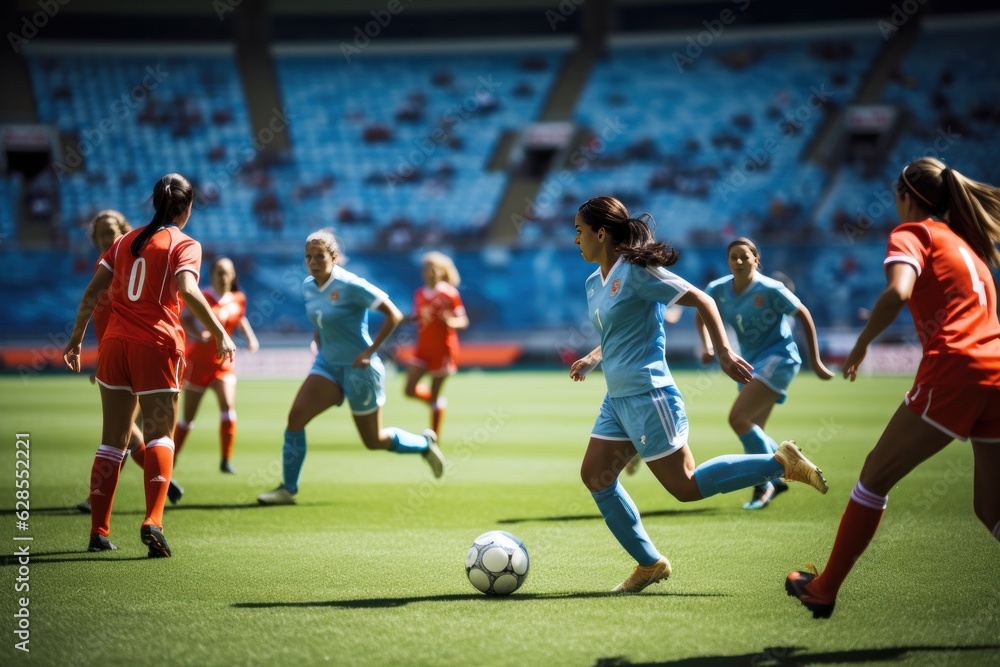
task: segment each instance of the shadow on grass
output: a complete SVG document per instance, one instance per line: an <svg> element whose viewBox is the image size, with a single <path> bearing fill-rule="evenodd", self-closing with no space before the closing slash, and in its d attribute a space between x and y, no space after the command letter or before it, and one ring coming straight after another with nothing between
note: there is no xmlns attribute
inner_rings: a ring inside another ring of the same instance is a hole
<svg viewBox="0 0 1000 667"><path fill-rule="evenodd" d="M502 519L496 522L502 525L535 522L557 522L591 520L605 520L601 514L587 514L585 515L569 515L542 517L533 517ZM714 508L695 508L684 510L669 510L647 511L641 513L643 520L656 517L681 517L715 513L718 511Z"/></svg>
<svg viewBox="0 0 1000 667"><path fill-rule="evenodd" d="M248 503L193 504L182 503L175 505L167 505L164 510L171 511L206 510L212 511L235 509L264 508L258 502ZM89 512L82 512L75 507L32 507L30 511L32 515L39 514L45 514L55 516L89 516ZM133 515L145 515L145 509L136 508L132 509L114 510L114 516ZM0 516L15 514L16 510L12 509L0 509ZM319 506L327 503L309 503L304 506Z"/></svg>
<svg viewBox="0 0 1000 667"><path fill-rule="evenodd" d="M805 647L769 647L758 653L727 656L718 655L697 657L659 662L632 662L623 657L600 658L594 663L595 667L805 667L811 665L834 664L871 664L897 662L912 653L934 653L955 654L974 651L999 651L1000 645L985 645L953 646L909 646L809 653ZM994 659L1000 660L1000 655L996 655Z"/></svg>
<svg viewBox="0 0 1000 667"><path fill-rule="evenodd" d="M147 560L148 556L121 557L102 552L90 552L83 550L73 550L71 551L41 552L30 552L29 557L31 566L49 563L90 562L102 561L107 562L117 562L135 560ZM17 566L21 564L19 555L4 554L0 556L0 567ZM71 557L58 557L60 556L73 556Z"/></svg>
<svg viewBox="0 0 1000 667"><path fill-rule="evenodd" d="M328 607L356 609L383 608L401 607L411 603L467 601L482 600L489 603L503 599L509 603L566 599L619 598L633 597L607 592L576 592L570 593L536 594L516 594L509 596L488 596L474 593L390 598L379 598L347 600L289 602L255 602L233 603L233 607L250 609ZM660 593L644 592L641 597L729 597L725 594L715 593Z"/></svg>

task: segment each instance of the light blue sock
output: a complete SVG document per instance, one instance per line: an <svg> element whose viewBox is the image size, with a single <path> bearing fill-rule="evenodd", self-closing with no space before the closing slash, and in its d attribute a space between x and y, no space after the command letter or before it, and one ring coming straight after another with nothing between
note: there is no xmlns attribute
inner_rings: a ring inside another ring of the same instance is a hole
<svg viewBox="0 0 1000 667"><path fill-rule="evenodd" d="M772 454L758 454L756 455L725 455L714 458L698 466L694 473L694 478L703 498L767 483L771 478L780 476L785 470Z"/></svg>
<svg viewBox="0 0 1000 667"><path fill-rule="evenodd" d="M392 441L389 451L403 454L422 453L428 450L429 446L428 440L426 436L416 434L397 428L390 427L385 429Z"/></svg>
<svg viewBox="0 0 1000 667"><path fill-rule="evenodd" d="M306 454L306 436L304 430L293 432L286 430L284 434L283 455L283 482L286 489L292 494L297 493L301 472Z"/></svg>
<svg viewBox="0 0 1000 667"><path fill-rule="evenodd" d="M739 436L739 438L747 454L772 454L777 451L778 447L777 443L761 429L759 425L754 424L751 430Z"/></svg>
<svg viewBox="0 0 1000 667"><path fill-rule="evenodd" d="M653 545L642 525L638 510L630 497L617 479L612 486L597 492L592 492L592 496L612 533L627 552L642 566L649 566L655 563L661 556Z"/></svg>

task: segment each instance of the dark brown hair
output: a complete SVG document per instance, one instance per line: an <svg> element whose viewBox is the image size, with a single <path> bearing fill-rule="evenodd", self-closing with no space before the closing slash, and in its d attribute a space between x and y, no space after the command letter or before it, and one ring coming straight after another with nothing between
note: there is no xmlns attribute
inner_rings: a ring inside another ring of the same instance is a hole
<svg viewBox="0 0 1000 667"><path fill-rule="evenodd" d="M587 201L578 208L579 218L595 232L603 228L610 235L615 246L625 261L644 267L649 266L671 266L677 262L679 254L677 250L666 244L657 241L653 232L655 222L650 214L646 213L631 218L624 204L615 198L607 196L598 196Z"/></svg>
<svg viewBox="0 0 1000 667"><path fill-rule="evenodd" d="M174 219L184 214L193 201L193 189L189 181L179 174L172 173L164 176L156 183L151 198L155 211L153 218L132 242L131 251L134 257L138 257L142 249L152 236L162 228L173 223Z"/></svg>
<svg viewBox="0 0 1000 667"><path fill-rule="evenodd" d="M740 237L729 243L727 247L727 257L729 252L733 247L742 245L748 247L753 255L757 259L758 263L756 268L758 271L762 269L762 264L759 251L757 247L753 241L747 237Z"/></svg>

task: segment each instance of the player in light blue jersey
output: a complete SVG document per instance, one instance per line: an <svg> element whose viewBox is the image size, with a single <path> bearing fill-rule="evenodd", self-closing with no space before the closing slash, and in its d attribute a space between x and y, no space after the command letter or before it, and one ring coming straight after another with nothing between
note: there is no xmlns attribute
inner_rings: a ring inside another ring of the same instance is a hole
<svg viewBox="0 0 1000 667"><path fill-rule="evenodd" d="M695 308L707 326L722 370L737 382L749 383L753 368L730 348L717 307L710 297L664 267L676 263L677 251L655 240L648 215L632 218L620 200L600 196L583 203L575 218L576 242L584 259L600 266L586 281L589 317L600 335L601 345L571 365L570 378L580 382L601 362L608 390L595 422L581 468L581 476L614 536L639 565L613 592L636 593L671 574L671 564L654 546L642 525L638 510L618 480L623 468L637 452L663 487L679 501L688 502L757 485L778 477L804 482L824 493L828 490L820 470L808 461L792 442L784 442L775 453L719 456L697 467L688 444L688 425L683 402L665 360L664 311L673 304Z"/></svg>
<svg viewBox="0 0 1000 667"><path fill-rule="evenodd" d="M437 443L437 434L429 428L419 435L395 428L382 426L382 410L386 397L384 367L376 352L404 317L383 291L335 264L339 250L334 234L319 230L306 239L305 257L310 276L302 283L307 314L314 327L317 356L310 372L300 388L288 416L283 445L283 482L276 489L258 495L258 502L264 505L294 505L306 452L305 425L328 408L341 405L346 397L362 441L368 449L421 454L429 464L435 477L442 477L445 462ZM368 333L368 310L377 310L385 315L385 320L373 340Z"/></svg>
<svg viewBox="0 0 1000 667"><path fill-rule="evenodd" d="M820 379L827 380L834 375L822 362L814 323L809 311L783 283L760 274L760 254L755 244L749 238L741 237L730 243L727 249L730 275L711 282L705 290L715 300L723 321L734 329L742 356L754 366L753 379L748 383L740 385L740 392L730 412L729 423L748 454L764 454L776 451L778 445L763 430L775 404L785 402L788 387L798 372L802 361L789 324L789 316L795 316L802 326L807 342L811 368ZM750 510L765 508L777 494L787 490L787 486L778 479L754 487L752 498L743 507ZM709 364L714 356L712 341L702 319L696 315L696 324L702 343L702 361Z"/></svg>

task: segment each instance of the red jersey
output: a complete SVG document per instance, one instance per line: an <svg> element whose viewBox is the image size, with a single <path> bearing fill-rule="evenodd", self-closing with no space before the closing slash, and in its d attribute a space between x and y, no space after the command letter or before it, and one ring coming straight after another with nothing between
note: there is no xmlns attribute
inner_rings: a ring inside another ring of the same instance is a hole
<svg viewBox="0 0 1000 667"><path fill-rule="evenodd" d="M92 317L96 338L99 344L103 336L109 322L111 314L110 289L102 294L93 312ZM100 257L95 264L95 272L100 269L101 263Z"/></svg>
<svg viewBox="0 0 1000 667"><path fill-rule="evenodd" d="M237 291L228 293L221 297L210 287L201 291L208 303L225 330L231 337L239 326L246 313L246 298L244 293ZM217 346L214 340L204 341L191 337L187 340L186 355L188 363L192 366L203 364L217 366L222 369L231 368L234 363L230 360L217 358Z"/></svg>
<svg viewBox="0 0 1000 667"><path fill-rule="evenodd" d="M886 263L904 262L914 267L918 276L908 305L924 350L914 384L1000 386L1000 324L998 320L996 287L987 264L945 223L929 219L921 222L905 223L895 228L889 237Z"/></svg>
<svg viewBox="0 0 1000 667"><path fill-rule="evenodd" d="M428 347L450 349L458 349L458 333L444 322L446 317L465 315L465 310L458 289L444 281L439 281L433 289L422 287L414 292L414 312L418 321L418 333L417 348Z"/></svg>
<svg viewBox="0 0 1000 667"><path fill-rule="evenodd" d="M139 257L133 257L130 247L134 239L145 227L138 228L118 238L101 260L101 264L112 271L111 297L111 316L104 336L144 345L175 349L183 355L185 336L179 316L182 305L175 276L182 271L192 271L197 281L201 259L201 245L180 231L175 225L159 229L142 249Z"/></svg>

